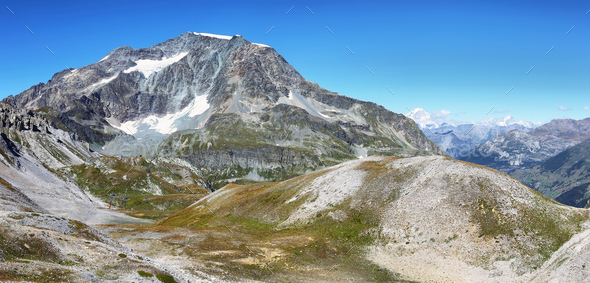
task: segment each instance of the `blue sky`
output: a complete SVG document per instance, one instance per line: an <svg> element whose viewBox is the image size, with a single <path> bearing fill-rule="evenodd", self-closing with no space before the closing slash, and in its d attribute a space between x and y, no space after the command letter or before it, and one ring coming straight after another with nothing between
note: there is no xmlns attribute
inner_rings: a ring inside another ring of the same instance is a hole
<svg viewBox="0 0 590 283"><path fill-rule="evenodd" d="M456 120L478 121L486 118L510 115L519 120L548 122L552 119L567 117L579 119L590 116L590 90L590 13L590 2L536 1L381 1L377 2L345 1L221 1L24 1L8 0L0 8L0 63L0 98L17 94L35 84L49 80L53 74L68 67L77 68L96 62L118 46L147 47L189 31L231 35L240 34L250 41L272 46L306 78L332 91L359 99L378 103L395 112L408 113L407 109L422 108L429 112L445 110L451 112L448 118ZM386 86L396 94L391 95Z"/></svg>

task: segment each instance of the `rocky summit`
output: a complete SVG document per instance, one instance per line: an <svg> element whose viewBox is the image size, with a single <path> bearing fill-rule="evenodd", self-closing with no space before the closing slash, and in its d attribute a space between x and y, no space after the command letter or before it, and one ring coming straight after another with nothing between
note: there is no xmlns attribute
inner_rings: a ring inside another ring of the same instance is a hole
<svg viewBox="0 0 590 283"><path fill-rule="evenodd" d="M36 85L18 95L3 100L23 109L48 109L52 118L79 134L95 150L104 154L134 156L168 156L171 160L185 160L203 170L207 177L222 184L239 179L256 180L281 180L345 161L377 154L405 157L420 155L445 155L442 151L424 135L413 121L405 116L391 112L376 104L357 100L328 91L305 79L271 47L250 42L241 36L225 36L188 32L165 42L143 49L120 47L107 54L101 61L78 69L68 69L55 74L49 82Z"/></svg>

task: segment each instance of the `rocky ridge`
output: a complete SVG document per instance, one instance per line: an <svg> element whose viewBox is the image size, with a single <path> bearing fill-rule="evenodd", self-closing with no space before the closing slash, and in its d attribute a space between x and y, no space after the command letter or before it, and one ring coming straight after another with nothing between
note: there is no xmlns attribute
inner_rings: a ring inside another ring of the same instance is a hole
<svg viewBox="0 0 590 283"><path fill-rule="evenodd" d="M91 158L99 155L92 151L87 143L80 139L78 135L72 132L58 128L54 123L43 116L43 114L35 111L18 109L6 103L0 103L0 133L5 141L5 145L11 144L20 151L25 152L47 166L55 169L61 167L80 163L87 159Z"/></svg>

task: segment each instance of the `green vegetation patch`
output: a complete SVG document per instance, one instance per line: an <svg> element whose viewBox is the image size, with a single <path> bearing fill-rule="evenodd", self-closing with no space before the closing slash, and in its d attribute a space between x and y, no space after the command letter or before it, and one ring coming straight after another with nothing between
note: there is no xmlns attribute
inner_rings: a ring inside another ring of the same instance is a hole
<svg viewBox="0 0 590 283"><path fill-rule="evenodd" d="M519 215L514 217L501 213L502 207L494 200L499 199L488 194L484 184L480 184L481 192L477 200L475 208L471 209L471 222L479 226L479 236L494 239L505 236L512 239L526 235L532 241L532 245L524 245L513 242L510 245L524 255L528 255L527 259L531 268L538 268L556 251L576 233L581 231L581 223L589 218L588 211L570 209L542 195L538 192L532 191L535 201L529 206L521 206Z"/></svg>
<svg viewBox="0 0 590 283"><path fill-rule="evenodd" d="M142 277L153 277L154 275L145 271L140 270L139 272L138 270L138 274Z"/></svg>
<svg viewBox="0 0 590 283"><path fill-rule="evenodd" d="M156 274L156 278L162 282L167 283L176 283L176 281L173 276L166 274Z"/></svg>
<svg viewBox="0 0 590 283"><path fill-rule="evenodd" d="M0 267L0 281L18 281L37 282L41 282L45 283L50 282L72 282L72 273L70 270L63 268L54 268L48 269L44 268L39 270L31 270L31 268L25 268L13 269L9 270Z"/></svg>
<svg viewBox="0 0 590 283"><path fill-rule="evenodd" d="M495 203L491 204L480 198L477 200L478 204L478 209L473 211L474 212L471 216L471 221L479 224L480 230L480 237L484 236L495 237L502 234L513 236L514 234L513 232L516 227L512 222L506 221L500 213L498 213Z"/></svg>

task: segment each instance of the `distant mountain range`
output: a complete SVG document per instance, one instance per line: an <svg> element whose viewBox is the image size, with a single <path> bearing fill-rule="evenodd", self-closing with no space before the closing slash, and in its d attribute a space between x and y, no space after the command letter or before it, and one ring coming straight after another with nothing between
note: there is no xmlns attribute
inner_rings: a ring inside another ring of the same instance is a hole
<svg viewBox="0 0 590 283"><path fill-rule="evenodd" d="M556 119L533 130L526 132L515 130L503 135L498 136L478 146L475 151L479 153L483 152L484 154L461 157L460 159L493 168L500 171L509 172L516 169L533 167L590 137L590 118L582 120L564 119Z"/></svg>
<svg viewBox="0 0 590 283"><path fill-rule="evenodd" d="M454 158L463 158L472 155L485 155L485 151L481 153L476 151L477 146L498 136L509 132L513 130L517 130L525 132L531 130L540 125L540 122L536 122L516 121L512 116L508 116L500 118L488 118L477 123L461 122L451 121L441 117L432 115L420 108L417 108L405 115L414 120L420 127L425 135L442 149L450 156Z"/></svg>
<svg viewBox="0 0 590 283"><path fill-rule="evenodd" d="M439 117L433 117L422 109L417 109L405 115L416 121L426 136L438 145L450 156L462 160L485 166L508 173L530 187L555 200L568 205L579 207L585 207L590 199L590 193L588 169L585 162L589 160L590 144L590 118L581 120L565 119L556 119L540 126L536 123L516 121L510 116L499 119L488 119L476 124L462 124L454 122L449 123Z"/></svg>
<svg viewBox="0 0 590 283"><path fill-rule="evenodd" d="M424 135L412 120L370 102L364 102L333 93L305 79L272 48L265 45L251 43L241 36L225 36L188 32L180 36L148 48L136 49L121 47L114 50L99 62L77 69L64 70L54 75L49 82L36 85L18 95L3 100L23 109L47 109L51 119L75 132L97 152L112 155L141 156L169 156L169 162L181 159L189 162L198 168L206 168L204 174L220 186L227 182L242 179L257 180L280 180L344 161L377 154L398 156L437 155L445 153Z"/></svg>

